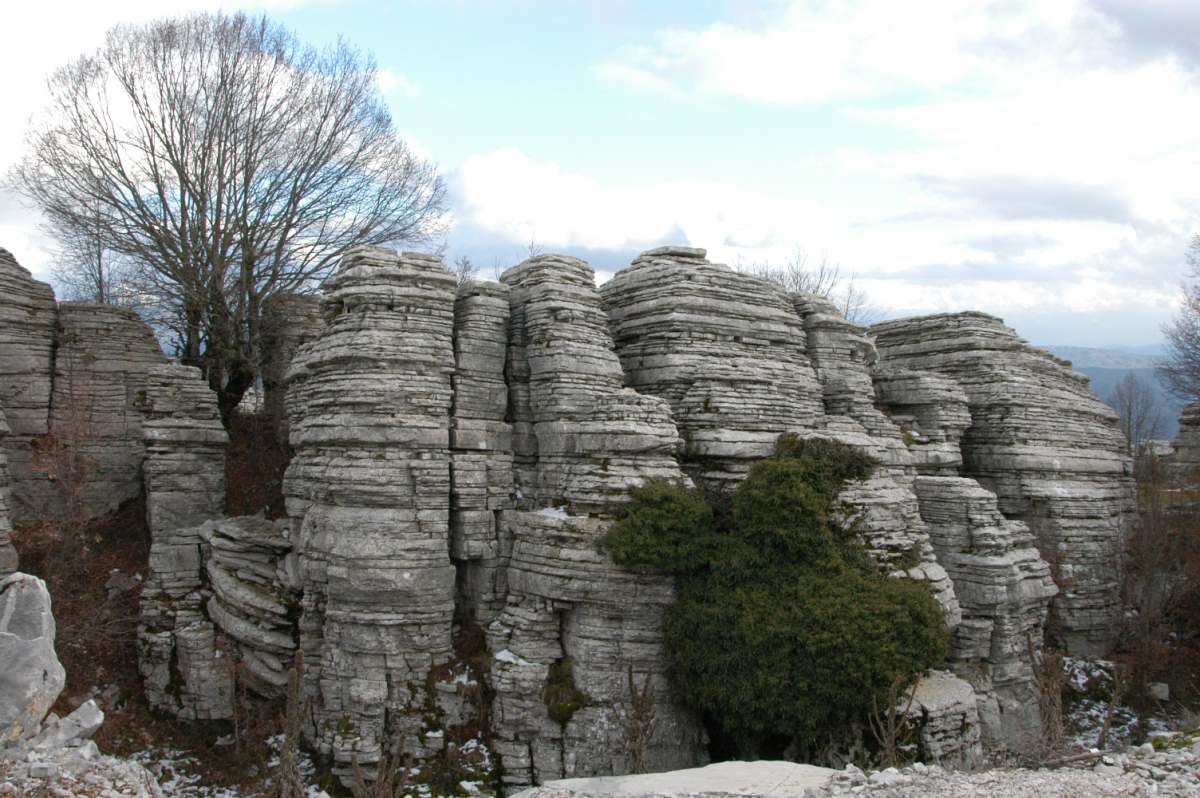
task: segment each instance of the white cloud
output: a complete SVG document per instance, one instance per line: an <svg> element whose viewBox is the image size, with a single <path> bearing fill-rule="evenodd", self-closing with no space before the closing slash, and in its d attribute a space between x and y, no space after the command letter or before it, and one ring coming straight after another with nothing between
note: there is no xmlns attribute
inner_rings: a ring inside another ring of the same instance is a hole
<svg viewBox="0 0 1200 798"><path fill-rule="evenodd" d="M409 99L414 99L421 95L421 87L406 76L389 68L383 68L378 71L377 80L381 93L385 95L395 95Z"/></svg>
<svg viewBox="0 0 1200 798"><path fill-rule="evenodd" d="M566 173L556 164L536 161L512 147L469 158L458 171L459 214L463 220L522 246L532 240L548 248L633 249L667 240L706 246L716 258L784 252L824 223L826 213L815 204L779 197L713 181L684 180L647 184L607 185L587 176Z"/></svg>

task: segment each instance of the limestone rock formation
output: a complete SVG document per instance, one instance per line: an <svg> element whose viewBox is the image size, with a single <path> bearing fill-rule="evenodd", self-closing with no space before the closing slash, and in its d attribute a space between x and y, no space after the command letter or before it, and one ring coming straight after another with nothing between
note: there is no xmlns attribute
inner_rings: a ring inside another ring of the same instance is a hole
<svg viewBox="0 0 1200 798"><path fill-rule="evenodd" d="M962 468L961 438L971 422L967 396L953 380L931 373L883 367L874 369L873 382L876 395L893 422L899 426L918 473L936 476L957 476Z"/></svg>
<svg viewBox="0 0 1200 798"><path fill-rule="evenodd" d="M269 418L279 441L285 447L288 443L288 420L286 408L286 375L291 362L300 346L317 337L323 325L319 300L315 297L291 293L277 293L268 298L264 304L262 318L260 375L262 384L262 412Z"/></svg>
<svg viewBox="0 0 1200 798"><path fill-rule="evenodd" d="M142 594L138 634L138 664L147 698L152 708L189 720L212 720L233 717L233 660L217 647L216 628L205 610L211 594L205 571L204 535L215 521L201 526L169 529L156 532L151 546L147 579Z"/></svg>
<svg viewBox="0 0 1200 798"><path fill-rule="evenodd" d="M5 412L11 434L4 443L12 476L12 511L14 520L33 519L49 505L48 484L44 477L37 474L32 447L34 440L48 433L57 310L51 286L34 279L6 250L0 248L0 406Z"/></svg>
<svg viewBox="0 0 1200 798"><path fill-rule="evenodd" d="M964 617L954 632L954 670L974 686L978 699L983 732L989 748L1032 754L1040 741L1041 722L1037 687L1034 680L1032 658L1041 650L1044 624L1050 599L1057 593L1048 564L1040 557L1028 527L1024 522L1005 519L998 510L996 496L969 478L920 476L914 486L940 563L951 576Z"/></svg>
<svg viewBox="0 0 1200 798"><path fill-rule="evenodd" d="M10 474L7 463L6 451L4 447L5 439L10 433L3 410L0 410L0 580L18 570L18 555L12 542L11 536L13 529L12 524Z"/></svg>
<svg viewBox="0 0 1200 798"><path fill-rule="evenodd" d="M1193 487L1200 483L1200 402L1193 402L1184 407L1179 418L1179 430L1173 444L1173 452L1165 458L1167 480L1173 485Z"/></svg>
<svg viewBox="0 0 1200 798"><path fill-rule="evenodd" d="M1071 654L1102 655L1113 641L1119 608L1120 556L1133 509L1132 465L1125 455L1114 411L1094 397L1087 378L1070 370L1068 363L1027 344L998 319L981 313L967 312L885 322L870 328L883 363L889 367L936 372L952 379L966 392L972 422L961 440L964 475L974 477L999 497L999 507L1006 517L1026 522L1036 537L1041 554L1050 563L1060 590L1053 604L1059 634Z"/></svg>
<svg viewBox="0 0 1200 798"><path fill-rule="evenodd" d="M143 456L141 397L145 396L147 371L167 362L150 328L133 311L108 305L64 301L59 307L50 419L53 450L48 452L56 468L78 470L75 479L69 482L58 475L57 481L75 494L63 499L63 504L75 504L81 517L95 517L115 509L124 501L137 497L142 492L141 463Z"/></svg>
<svg viewBox="0 0 1200 798"><path fill-rule="evenodd" d="M143 469L148 525L151 536L149 571L143 590L139 621L139 668L151 706L187 719L216 719L229 717L232 710L232 666L216 647L216 632L204 609L209 593L204 568L202 523L223 514L225 491L224 457L227 437L220 420L216 396L202 379L198 369L173 363L151 367L145 378L145 390L138 402L144 414L142 432L146 453Z"/></svg>
<svg viewBox="0 0 1200 798"><path fill-rule="evenodd" d="M146 453L143 466L148 524L153 539L158 533L195 525L223 514L225 494L224 461L227 435L221 422L215 395L203 380L198 369L173 363L151 367L146 374L144 392L136 399L143 413L142 436Z"/></svg>
<svg viewBox="0 0 1200 798"><path fill-rule="evenodd" d="M451 462L451 555L458 570L458 601L463 615L482 627L490 623L503 607L507 591L506 568L511 552L511 537L506 534L500 513L513 507L513 426L506 421L509 395L505 374L509 324L509 290L507 285L487 282L474 282L460 286L455 304L454 335L455 373L453 377L453 406L450 432Z"/></svg>
<svg viewBox="0 0 1200 798"><path fill-rule="evenodd" d="M320 752L334 761L336 769L349 777L354 760L369 768L379 759L382 747L392 739L417 756L427 751L423 715L427 681L433 667L450 659L455 572L450 560L449 498L451 489L449 444L455 281L435 257L362 247L345 254L336 273L325 282L322 309L326 324L318 338L301 348L289 368L287 398L293 457L283 486L303 585L303 611L299 631L305 659L305 692L313 707L311 735Z"/></svg>
<svg viewBox="0 0 1200 798"><path fill-rule="evenodd" d="M14 573L0 580L0 746L34 736L39 731L42 720L65 685L65 672L55 653L54 645L56 626L51 610L50 595L42 579L22 573Z"/></svg>
<svg viewBox="0 0 1200 798"><path fill-rule="evenodd" d="M559 777L627 772L631 685L649 686L657 709L656 723L645 750L647 766L655 770L691 765L702 759L702 734L697 720L671 704L662 643L663 613L674 597L670 578L624 572L598 553L596 544L630 489L651 478L683 479L673 456L680 442L666 401L626 389L591 268L580 259L546 254L529 259L500 276L510 290L511 328L508 364L511 415L514 429L516 508L500 515L512 540L506 607L487 629L493 664L495 746L504 763L506 785L525 785Z"/></svg>
<svg viewBox="0 0 1200 798"><path fill-rule="evenodd" d="M972 769L982 764L984 758L976 693L971 684L946 671L930 671L918 681L906 698L912 700L906 706L910 718L919 725L919 761L929 764L938 764L959 769Z"/></svg>
<svg viewBox="0 0 1200 798"><path fill-rule="evenodd" d="M667 399L684 443L682 457L691 475L704 481L723 482L740 479L756 460L770 454L781 431L820 427L823 414L822 389L808 361L804 329L785 293L765 281L707 261L703 249L665 247L645 252L600 288L627 384L640 392Z"/></svg>

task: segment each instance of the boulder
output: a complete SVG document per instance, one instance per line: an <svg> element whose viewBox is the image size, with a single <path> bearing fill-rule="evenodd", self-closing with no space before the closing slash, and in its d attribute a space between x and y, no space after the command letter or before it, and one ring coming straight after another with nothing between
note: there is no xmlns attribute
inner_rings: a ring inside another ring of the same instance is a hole
<svg viewBox="0 0 1200 798"><path fill-rule="evenodd" d="M54 647L56 626L51 610L50 595L42 579L27 574L15 573L0 581L0 745L16 742L36 735L46 714L57 699L65 684L65 672L56 655Z"/></svg>

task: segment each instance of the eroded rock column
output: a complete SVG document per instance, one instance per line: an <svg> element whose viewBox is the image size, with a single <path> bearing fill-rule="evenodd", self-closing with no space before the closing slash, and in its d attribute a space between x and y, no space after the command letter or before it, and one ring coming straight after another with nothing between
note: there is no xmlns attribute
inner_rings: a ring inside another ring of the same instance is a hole
<svg viewBox="0 0 1200 798"><path fill-rule="evenodd" d="M968 312L886 322L870 328L883 362L893 367L936 372L954 379L967 394L972 422L961 440L965 475L974 477L999 497L999 508L1006 517L1024 521L1032 531L1061 591L1052 604L1052 629L1073 655L1094 656L1105 654L1115 637L1119 611L1120 561L1134 506L1132 471L1116 422L1116 414L1093 395L1087 378L1070 370L1068 363L1027 344L998 319L981 313Z"/></svg>
<svg viewBox="0 0 1200 798"><path fill-rule="evenodd" d="M4 443L12 476L10 509L14 521L37 520L53 505L50 484L34 462L33 442L48 433L57 313L53 289L47 284L33 279L29 271L20 266L9 251L0 248L0 407L4 409L11 432Z"/></svg>
<svg viewBox="0 0 1200 798"><path fill-rule="evenodd" d="M451 376L454 370L453 336L455 280L434 257L362 247L347 253L324 287L322 310L326 323L319 337L299 350L289 369L287 399L293 455L284 486L303 588L303 613L298 626L305 659L305 692L312 708L311 740L341 775L349 777L355 760L369 770L392 739L415 756L428 749L423 719L431 669L450 658L455 578L449 546Z"/></svg>
<svg viewBox="0 0 1200 798"><path fill-rule="evenodd" d="M493 657L495 747L504 764L506 785L517 786L560 777L628 772L633 754L628 744L633 716L630 682L640 690L648 684L658 716L644 756L651 771L691 766L704 758L699 721L671 705L662 640L663 613L675 598L670 577L625 573L598 552L597 543L632 488L651 478L683 479L674 457L679 441L666 401L625 389L591 268L579 259L549 255L535 257L505 272L500 279L510 287L512 315L508 370L516 459L515 509L500 514L512 543L507 605L487 631Z"/></svg>
<svg viewBox="0 0 1200 798"><path fill-rule="evenodd" d="M145 416L141 428L146 454L143 471L151 545L147 578L142 593L138 633L139 667L148 699L152 707L182 718L200 720L230 718L232 712L234 663L217 648L216 631L204 608L210 594L204 564L204 522L223 516L225 493L224 459L227 437L220 420L217 399L196 368L170 363L151 368L146 375L145 394L137 399Z"/></svg>
<svg viewBox="0 0 1200 798"><path fill-rule="evenodd" d="M507 589L506 566L511 553L511 540L499 518L501 512L512 507L513 485L512 425L506 422L509 394L505 376L509 322L509 287L498 283L480 282L461 286L455 304L453 402L450 436L452 454L451 555L456 564L461 618L486 627L504 607Z"/></svg>
<svg viewBox="0 0 1200 798"><path fill-rule="evenodd" d="M4 447L5 439L10 433L3 410L0 410L0 580L18 569L18 556L11 538L12 531L11 496L11 479L7 461L6 451Z"/></svg>

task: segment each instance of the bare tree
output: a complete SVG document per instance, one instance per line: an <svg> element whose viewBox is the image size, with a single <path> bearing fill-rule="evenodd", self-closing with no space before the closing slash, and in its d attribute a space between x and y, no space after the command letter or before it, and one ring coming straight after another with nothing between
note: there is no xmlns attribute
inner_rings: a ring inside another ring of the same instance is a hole
<svg viewBox="0 0 1200 798"><path fill-rule="evenodd" d="M877 320L880 314L878 310L870 304L866 293L856 285L854 275L844 277L839 266L824 258L814 266L809 265L807 253L798 249L780 267L767 262L759 262L739 267L739 271L774 282L789 293L803 293L812 294L832 301L847 320L860 324L869 324Z"/></svg>
<svg viewBox="0 0 1200 798"><path fill-rule="evenodd" d="M91 227L66 227L49 223L43 226L48 234L57 242L51 274L59 295L63 299L115 305L136 309L142 304L140 292L136 288L137 269L130 259L110 250L97 230Z"/></svg>
<svg viewBox="0 0 1200 798"><path fill-rule="evenodd" d="M1162 328L1167 344L1167 354L1158 367L1159 378L1171 393L1189 402L1200 398L1200 234L1193 236L1185 257L1188 264L1191 282L1184 282L1181 307L1174 319Z"/></svg>
<svg viewBox="0 0 1200 798"><path fill-rule="evenodd" d="M460 288L468 286L476 281L478 272L478 268L467 255L460 255L454 259L453 264L448 270L455 275L457 279L457 283Z"/></svg>
<svg viewBox="0 0 1200 798"><path fill-rule="evenodd" d="M320 51L301 44L291 32L259 16L207 14L112 29L99 51L71 62L48 78L50 106L28 134L28 156L14 169L13 182L59 230L93 233L106 251L136 263L140 290L171 311L166 317L183 361L204 367L227 415L254 381L262 302L276 292L312 290L345 250L357 245L426 241L439 231L445 204L445 188L433 165L415 156L399 137L377 86L375 61L342 42Z"/></svg>
<svg viewBox="0 0 1200 798"><path fill-rule="evenodd" d="M1119 414L1121 430L1126 440L1126 450L1130 455L1140 456L1144 453L1147 443L1156 436L1161 426L1163 409L1159 397L1150 383L1129 372L1110 393L1107 402Z"/></svg>

